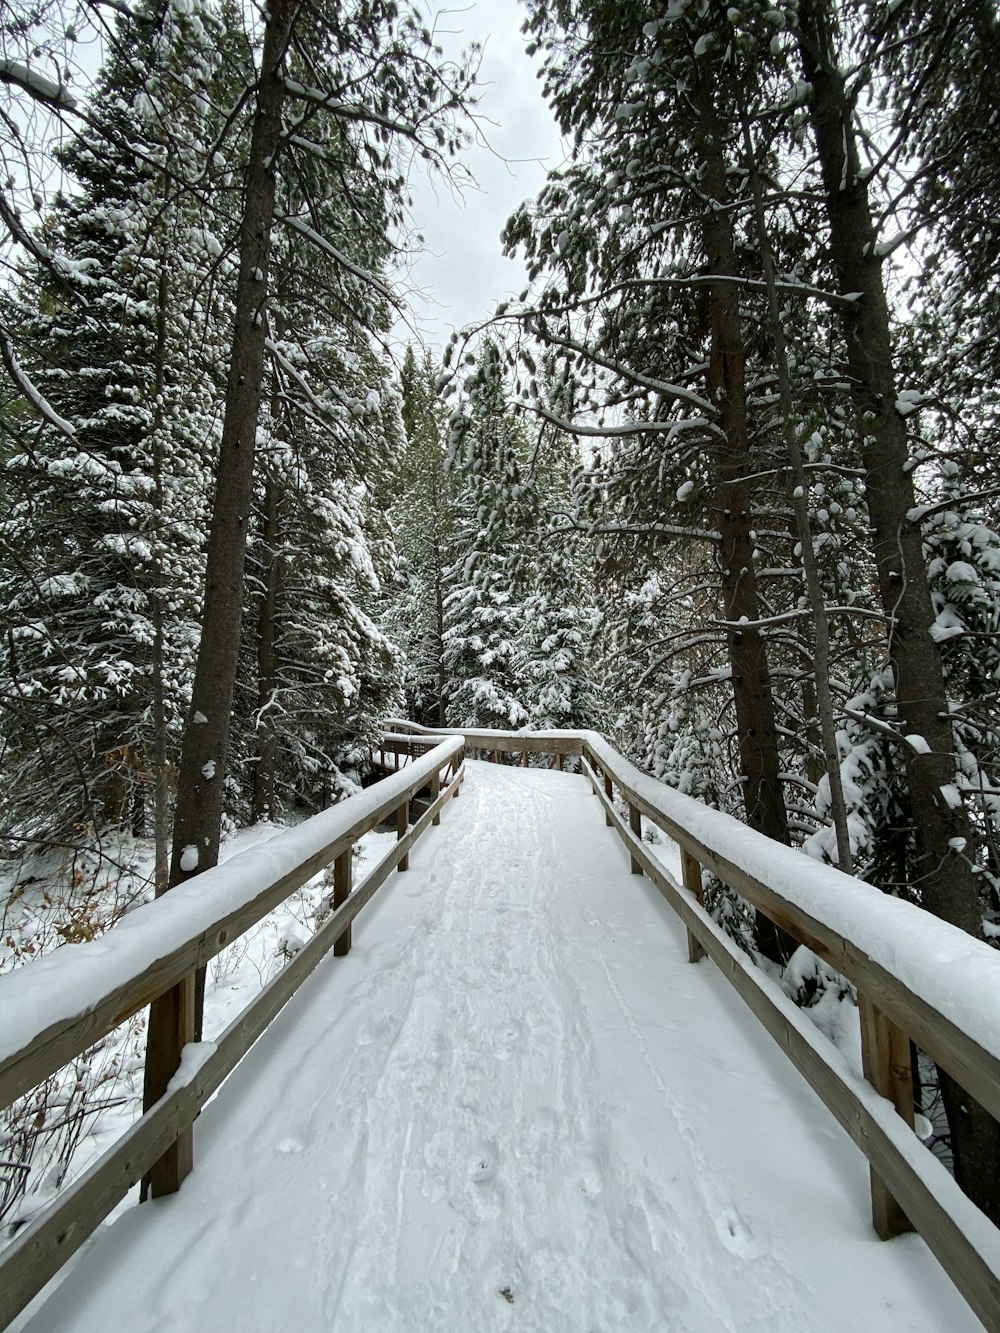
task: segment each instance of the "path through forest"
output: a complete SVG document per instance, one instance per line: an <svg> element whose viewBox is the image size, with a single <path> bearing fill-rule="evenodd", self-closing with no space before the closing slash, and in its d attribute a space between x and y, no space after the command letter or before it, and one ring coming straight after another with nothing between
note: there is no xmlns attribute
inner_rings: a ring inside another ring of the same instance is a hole
<svg viewBox="0 0 1000 1333"><path fill-rule="evenodd" d="M911 1236L881 1245L869 1227L866 1162L710 964L688 965L683 931L647 881L629 874L627 858L582 777L470 763L460 798L358 921L350 957L323 964L207 1108L196 1127L196 1170L177 1196L129 1212L104 1229L41 1310L18 1326L34 1330L193 1330L482 1333L496 1331L702 1333L856 1328L875 1333L979 1328L921 1241Z"/></svg>

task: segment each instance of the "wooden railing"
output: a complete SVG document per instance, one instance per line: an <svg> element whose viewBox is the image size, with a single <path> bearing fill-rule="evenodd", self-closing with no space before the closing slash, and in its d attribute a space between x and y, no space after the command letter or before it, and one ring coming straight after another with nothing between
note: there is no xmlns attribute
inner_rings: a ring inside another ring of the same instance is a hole
<svg viewBox="0 0 1000 1333"><path fill-rule="evenodd" d="M1000 1232L963 1194L948 1171L915 1137L910 1039L1000 1120L1000 952L919 909L751 830L742 823L662 785L636 768L594 732L460 732L467 748L482 753L560 752L581 755L584 773L629 854L633 873L646 875L682 920L687 930L689 960L712 959L870 1161L874 1229L884 1240L911 1228L919 1232L986 1328L1000 1333ZM703 867L855 985L860 1013L864 1079L859 1079L811 1021L708 915L703 906ZM640 838L643 815L680 845L683 885L678 885ZM413 724L393 721L393 729L421 733Z"/></svg>
<svg viewBox="0 0 1000 1333"><path fill-rule="evenodd" d="M995 1116L1000 1117L1000 953L908 904L779 844L649 778L593 732L434 731L395 721L382 749L410 759L375 788L132 914L94 945L74 945L0 981L0 1096L5 1104L52 1072L153 997L177 985L324 865L335 864L335 914L218 1040L187 1048L167 1094L116 1145L13 1241L0 1266L1 1314L9 1320L132 1186L187 1135L198 1110L327 950L349 947L349 923L394 867L405 868L410 847L462 781L464 747L484 755L579 755L585 775L629 855L633 872L647 876L686 925L690 961L711 957L870 1161L874 1228L885 1238L911 1226L918 1230L986 1328L1000 1332L1000 1234L913 1133L910 1038ZM704 867L855 984L858 990L865 1078L855 1075L835 1048L709 916L701 902ZM349 898L352 842L396 808L400 810L397 844ZM641 839L643 815L681 847L683 885L677 884ZM432 790L429 808L407 829L410 800L426 785Z"/></svg>
<svg viewBox="0 0 1000 1333"><path fill-rule="evenodd" d="M351 922L395 868L406 870L410 849L430 824L439 824L442 806L457 793L465 772L462 738L422 740L423 755L367 791L189 881L124 918L99 940L65 947L0 979L0 1108L30 1090L143 1007L162 997L174 997L163 1009L176 1018L157 1034L157 1056L173 1074L165 1093L128 1131L16 1237L0 1258L0 1327L11 1321L139 1180L147 1176L156 1195L176 1189L193 1164L192 1125L200 1109L327 953L346 954L351 946ZM305 945L216 1040L187 1044L194 973L312 877L332 863L334 870L333 912ZM353 843L395 812L397 842L352 892ZM429 785L432 799L427 809L410 824L410 800Z"/></svg>

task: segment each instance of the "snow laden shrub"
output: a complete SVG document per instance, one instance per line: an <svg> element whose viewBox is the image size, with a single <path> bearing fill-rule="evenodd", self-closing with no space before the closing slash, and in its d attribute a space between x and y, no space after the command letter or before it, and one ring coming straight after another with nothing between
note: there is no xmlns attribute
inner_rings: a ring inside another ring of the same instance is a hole
<svg viewBox="0 0 1000 1333"><path fill-rule="evenodd" d="M798 1007L808 1010L810 1018L824 1035L848 1057L860 1072L860 1039L857 1014L857 997L854 987L807 948L801 945L787 962L781 977L781 987Z"/></svg>
<svg viewBox="0 0 1000 1333"><path fill-rule="evenodd" d="M143 1011L0 1112L0 1236L11 1236L53 1197L94 1146L95 1137L131 1120L141 1097L142 1054L145 1019ZM0 972L7 971L62 946L98 938L129 910L147 899L151 890L143 845L126 833L79 852L38 851L4 865L4 896L0 921Z"/></svg>
<svg viewBox="0 0 1000 1333"><path fill-rule="evenodd" d="M1000 682L1000 536L983 518L981 508L968 499L958 464L946 461L942 466L941 486L945 494L923 526L932 600L936 615L932 632L940 645L950 699L956 746L955 797L964 801L970 817L974 845L955 850L975 861L985 919L995 923L1000 917L1000 798L996 795L1000 773L1000 726L995 699Z"/></svg>

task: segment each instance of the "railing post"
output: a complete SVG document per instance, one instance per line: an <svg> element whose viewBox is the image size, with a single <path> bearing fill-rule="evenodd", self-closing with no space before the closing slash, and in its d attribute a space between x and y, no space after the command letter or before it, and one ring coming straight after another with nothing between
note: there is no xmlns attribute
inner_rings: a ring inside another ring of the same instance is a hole
<svg viewBox="0 0 1000 1333"><path fill-rule="evenodd" d="M681 848L681 862L683 883L685 888L692 893L699 905L704 905L704 898L702 880L702 869L698 860L686 849ZM704 948L689 929L687 935L689 962L695 963L705 956Z"/></svg>
<svg viewBox="0 0 1000 1333"><path fill-rule="evenodd" d="M610 776L605 770L604 777L604 787L609 803L613 801L613 784ZM610 811L605 811L606 826L613 826L613 819Z"/></svg>
<svg viewBox="0 0 1000 1333"><path fill-rule="evenodd" d="M175 986L153 1001L150 1006L145 1073L144 1109L148 1109L165 1094L167 1085L179 1067L182 1048L194 1037L195 975L191 973ZM193 1126L189 1123L150 1169L147 1180L149 1192L154 1198L176 1192L193 1167Z"/></svg>
<svg viewBox="0 0 1000 1333"><path fill-rule="evenodd" d="M641 839L641 816L638 807L629 802L629 819L630 829L636 837ZM641 875L643 872L641 865L633 855L631 858L631 873Z"/></svg>
<svg viewBox="0 0 1000 1333"><path fill-rule="evenodd" d="M439 771L435 771L430 778L430 785L432 802L436 800L440 793L441 784ZM437 826L441 823L440 810L435 813L432 821L433 825Z"/></svg>
<svg viewBox="0 0 1000 1333"><path fill-rule="evenodd" d="M863 1071L866 1078L880 1094L892 1102L897 1112L912 1129L914 1125L914 1112L911 1055L909 1037L859 990L858 1001L861 1030ZM900 1206L874 1169L870 1169L873 1225L878 1235L884 1241L914 1229Z"/></svg>
<svg viewBox="0 0 1000 1333"><path fill-rule="evenodd" d="M564 756L561 750L557 754L557 765L559 772L563 771L564 767Z"/></svg>
<svg viewBox="0 0 1000 1333"><path fill-rule="evenodd" d="M405 837L409 824L409 801L407 797L397 808L396 814L397 830L397 842ZM397 867L399 871L409 870L408 853L400 859Z"/></svg>
<svg viewBox="0 0 1000 1333"><path fill-rule="evenodd" d="M353 869L353 846L350 846L336 858L334 866L334 894L333 905L334 911L347 901L351 893ZM350 952L351 944L351 925L349 924L342 935L335 942L333 950L335 956L343 956Z"/></svg>

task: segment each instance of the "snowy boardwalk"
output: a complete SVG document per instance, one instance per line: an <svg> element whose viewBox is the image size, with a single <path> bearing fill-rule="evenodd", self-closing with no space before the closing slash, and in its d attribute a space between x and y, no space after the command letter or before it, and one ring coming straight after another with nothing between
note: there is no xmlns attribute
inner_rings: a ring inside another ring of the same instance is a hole
<svg viewBox="0 0 1000 1333"><path fill-rule="evenodd" d="M196 1167L179 1194L130 1212L101 1233L27 1327L38 1333L71 1330L345 1333L521 1333L666 1333L974 1330L981 1327L918 1237L879 1243L869 1227L868 1165L710 963L688 964L684 932L654 889L635 875L583 778L470 763L461 797L357 921L351 955L324 963L230 1078L196 1125Z"/></svg>

